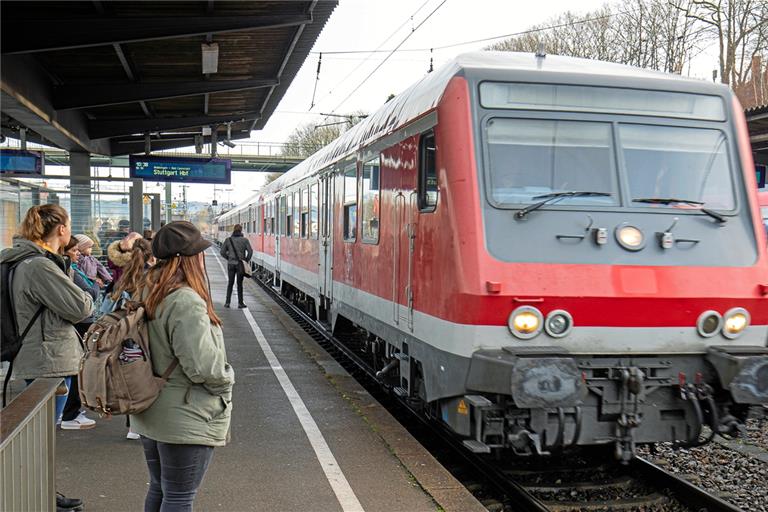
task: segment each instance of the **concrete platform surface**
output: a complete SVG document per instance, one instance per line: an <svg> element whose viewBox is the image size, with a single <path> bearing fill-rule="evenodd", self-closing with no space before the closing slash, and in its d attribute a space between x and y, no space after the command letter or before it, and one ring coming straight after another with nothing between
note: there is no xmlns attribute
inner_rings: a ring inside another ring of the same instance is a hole
<svg viewBox="0 0 768 512"><path fill-rule="evenodd" d="M261 511L382 511L485 510L478 501L418 444L407 432L320 347L289 319L254 282L246 282L247 311L223 308L226 280L220 260L209 251L206 260L217 311L223 320L228 356L236 375L230 445L217 449L196 501L196 510ZM125 418L98 419L95 429L57 432L57 489L69 496L83 497L87 512L141 510L149 480L140 441L127 440ZM269 361L262 343L266 343L276 359ZM263 336L261 343L249 321L249 316ZM292 404L286 393L295 395Z"/></svg>

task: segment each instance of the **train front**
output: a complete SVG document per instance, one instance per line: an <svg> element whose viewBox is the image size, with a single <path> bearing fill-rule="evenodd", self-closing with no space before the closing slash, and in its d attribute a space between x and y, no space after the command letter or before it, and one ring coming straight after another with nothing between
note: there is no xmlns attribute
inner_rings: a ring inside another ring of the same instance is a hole
<svg viewBox="0 0 768 512"><path fill-rule="evenodd" d="M741 107L725 87L617 67L585 69L587 62L545 57L531 70L466 72L473 107L474 143L484 244L477 278L493 306L483 308L484 324L507 326L477 336L467 376L467 396L443 403L443 420L459 422L462 404L472 417L469 446L481 452L491 447L510 447L521 453L544 453L570 446L614 443L617 458L630 459L638 443L672 441L690 445L708 440L712 433L736 434L750 406L768 403L768 280L765 233L760 219L752 160Z"/></svg>

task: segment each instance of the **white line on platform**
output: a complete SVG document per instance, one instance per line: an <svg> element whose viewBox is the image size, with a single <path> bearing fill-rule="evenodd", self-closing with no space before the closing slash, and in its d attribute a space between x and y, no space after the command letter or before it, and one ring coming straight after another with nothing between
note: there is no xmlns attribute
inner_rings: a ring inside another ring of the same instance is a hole
<svg viewBox="0 0 768 512"><path fill-rule="evenodd" d="M242 309L257 340L273 371L291 404L314 450L327 479L333 490L344 512L364 512L363 508L342 471L314 419L277 358L252 315L248 309ZM227 273L217 254L212 253L226 277Z"/></svg>

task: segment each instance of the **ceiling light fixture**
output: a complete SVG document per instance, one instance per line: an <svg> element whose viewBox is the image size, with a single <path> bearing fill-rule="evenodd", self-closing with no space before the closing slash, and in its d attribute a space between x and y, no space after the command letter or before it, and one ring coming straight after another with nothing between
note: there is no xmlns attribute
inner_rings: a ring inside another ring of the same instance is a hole
<svg viewBox="0 0 768 512"><path fill-rule="evenodd" d="M218 67L219 48L218 43L208 43L201 44L202 54L202 74L210 74L217 73Z"/></svg>

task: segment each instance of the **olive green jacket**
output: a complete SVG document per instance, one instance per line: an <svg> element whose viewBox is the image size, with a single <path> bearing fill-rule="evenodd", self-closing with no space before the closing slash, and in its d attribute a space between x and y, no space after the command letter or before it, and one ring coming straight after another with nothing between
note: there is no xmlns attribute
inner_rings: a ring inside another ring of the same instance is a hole
<svg viewBox="0 0 768 512"><path fill-rule="evenodd" d="M131 426L135 431L152 440L175 444L193 444L213 446L224 446L227 441L232 405L232 389L234 382L234 371L227 361L221 328L210 323L204 300L190 287L183 287L169 294L158 307L154 319L148 322L149 343L154 372L161 376L172 363L174 355L179 361L157 399L150 408L131 417Z"/></svg>
<svg viewBox="0 0 768 512"><path fill-rule="evenodd" d="M93 303L90 296L76 285L66 272L67 265L62 257L49 253L33 242L20 237L15 237L13 246L0 252L0 261L12 263L23 259L15 268L12 281L13 307L20 335L42 304L46 308L30 329L13 364L14 376L20 379L69 376L77 374L82 353L79 338L73 325L90 316L93 309Z"/></svg>

